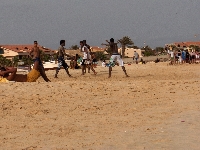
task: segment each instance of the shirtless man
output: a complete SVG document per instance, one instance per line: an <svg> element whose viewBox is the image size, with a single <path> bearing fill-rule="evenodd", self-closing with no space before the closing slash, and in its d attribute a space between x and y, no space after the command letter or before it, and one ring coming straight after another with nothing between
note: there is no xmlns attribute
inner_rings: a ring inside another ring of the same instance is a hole
<svg viewBox="0 0 200 150"><path fill-rule="evenodd" d="M36 45L38 45L37 41L34 41L34 46L29 53L29 56L33 59L34 63L33 69L38 70L39 69L39 65L43 64L42 63L40 59L40 51L38 46ZM33 56L32 58L32 54L33 52Z"/></svg>
<svg viewBox="0 0 200 150"><path fill-rule="evenodd" d="M66 56L64 45L65 47L65 40L61 40L60 43L60 47L58 49L58 68L56 70L55 78L59 78L57 76L60 69L61 69L62 65L69 77L71 77L71 75L70 75L68 70L69 66L67 64L64 59L65 54Z"/></svg>
<svg viewBox="0 0 200 150"><path fill-rule="evenodd" d="M34 64L33 69L38 70L43 78L46 82L51 82L46 75L45 72L42 62L40 58L41 51L39 49L37 41L34 41L34 46L29 53L29 55L33 60ZM32 54L33 52L33 56L32 58Z"/></svg>
<svg viewBox="0 0 200 150"><path fill-rule="evenodd" d="M33 60L34 63L33 68L34 69L40 72L41 75L43 79L47 82L51 82L48 78L46 74L45 73L44 67L40 58L41 51L40 51L38 46L36 45L38 45L37 41L34 41L34 46L29 53L29 55ZM32 53L33 53L33 57L32 58Z"/></svg>
<svg viewBox="0 0 200 150"><path fill-rule="evenodd" d="M128 74L127 74L125 69L123 60L121 58L120 54L118 52L118 48L117 44L119 43L114 43L114 39L112 38L111 37L110 42L107 40L105 41L109 44L103 44L102 42L102 45L105 45L110 47L111 53L112 54L110 59L109 72L109 79L111 76L112 67L111 65L116 59L117 61L120 67L121 65L122 69L124 72L127 78L128 76L129 78Z"/></svg>

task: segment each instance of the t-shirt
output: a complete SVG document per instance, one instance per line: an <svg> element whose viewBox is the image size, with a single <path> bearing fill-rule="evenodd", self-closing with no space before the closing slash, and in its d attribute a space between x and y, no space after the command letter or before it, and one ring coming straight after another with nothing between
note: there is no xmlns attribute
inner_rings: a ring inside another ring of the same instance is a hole
<svg viewBox="0 0 200 150"><path fill-rule="evenodd" d="M138 56L140 55L136 52L134 52L135 59L136 58L140 57Z"/></svg>
<svg viewBox="0 0 200 150"><path fill-rule="evenodd" d="M172 59L173 56L174 58L174 54L173 50L170 54Z"/></svg>
<svg viewBox="0 0 200 150"><path fill-rule="evenodd" d="M182 58L185 58L186 56L186 52L184 51L182 51Z"/></svg>
<svg viewBox="0 0 200 150"><path fill-rule="evenodd" d="M83 55L83 59L87 59L88 48L85 46L83 46L82 49Z"/></svg>

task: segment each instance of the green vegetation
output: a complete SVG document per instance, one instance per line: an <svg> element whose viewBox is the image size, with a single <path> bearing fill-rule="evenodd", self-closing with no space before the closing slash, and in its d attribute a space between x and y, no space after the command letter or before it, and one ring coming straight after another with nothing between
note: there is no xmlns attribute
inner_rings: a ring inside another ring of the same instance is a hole
<svg viewBox="0 0 200 150"><path fill-rule="evenodd" d="M0 56L0 66L12 66L12 61L8 59L7 59L1 55Z"/></svg>
<svg viewBox="0 0 200 150"><path fill-rule="evenodd" d="M188 46L193 49L195 51L200 52L200 47L198 46L192 45Z"/></svg>
<svg viewBox="0 0 200 150"><path fill-rule="evenodd" d="M72 49L75 50L79 49L78 45L73 45L68 49Z"/></svg>
<svg viewBox="0 0 200 150"><path fill-rule="evenodd" d="M99 51L98 50L95 54L97 60L105 60L107 58L105 54L103 53L105 52Z"/></svg>
<svg viewBox="0 0 200 150"><path fill-rule="evenodd" d="M124 58L125 54L125 47L128 46L133 46L134 44L134 42L129 38L131 37L126 36L121 39L117 41L121 44L122 48L122 58Z"/></svg>
<svg viewBox="0 0 200 150"><path fill-rule="evenodd" d="M155 52L156 51L152 50L152 47L151 49L148 45L143 48L141 49L144 50L143 55L146 56L155 56Z"/></svg>

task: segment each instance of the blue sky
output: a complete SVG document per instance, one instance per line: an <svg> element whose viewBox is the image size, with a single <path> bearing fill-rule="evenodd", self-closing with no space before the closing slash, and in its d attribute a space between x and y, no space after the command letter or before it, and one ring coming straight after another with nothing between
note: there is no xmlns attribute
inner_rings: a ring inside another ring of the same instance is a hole
<svg viewBox="0 0 200 150"><path fill-rule="evenodd" d="M76 44L78 45L80 40L86 39L88 44L94 46L99 46L107 39L113 38L118 39L122 38L124 36L129 36L138 47L144 46L144 42L151 47L162 46L167 43L183 41L200 41L200 23L199 19L200 9L199 10L200 0L123 0L125 1L117 0L40 0L0 0L0 44L32 44L34 40L38 41L40 45L54 49L58 48L60 39L66 39L66 48Z"/></svg>

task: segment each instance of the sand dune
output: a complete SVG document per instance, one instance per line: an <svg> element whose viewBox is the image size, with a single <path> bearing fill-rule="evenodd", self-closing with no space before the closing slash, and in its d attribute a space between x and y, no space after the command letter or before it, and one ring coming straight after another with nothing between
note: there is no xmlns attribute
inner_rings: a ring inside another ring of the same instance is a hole
<svg viewBox="0 0 200 150"><path fill-rule="evenodd" d="M81 70L69 70L73 78L69 78L63 70L58 73L58 79L53 79L55 71L47 71L47 75L53 82L47 83L40 78L36 83L9 83L1 84L0 95L1 108L0 113L1 120L0 127L0 146L2 150L18 149L31 150L77 150L81 149L94 150L157 150L166 149L187 150L189 149L196 150L200 149L200 132L199 119L200 103L199 99L200 87L200 77L199 64L190 65L168 66L167 63L136 65L127 65L126 69L130 77L126 78L120 67L113 67L113 77L108 79L108 68L99 67L95 68L98 73L95 77L92 73L81 76Z"/></svg>

